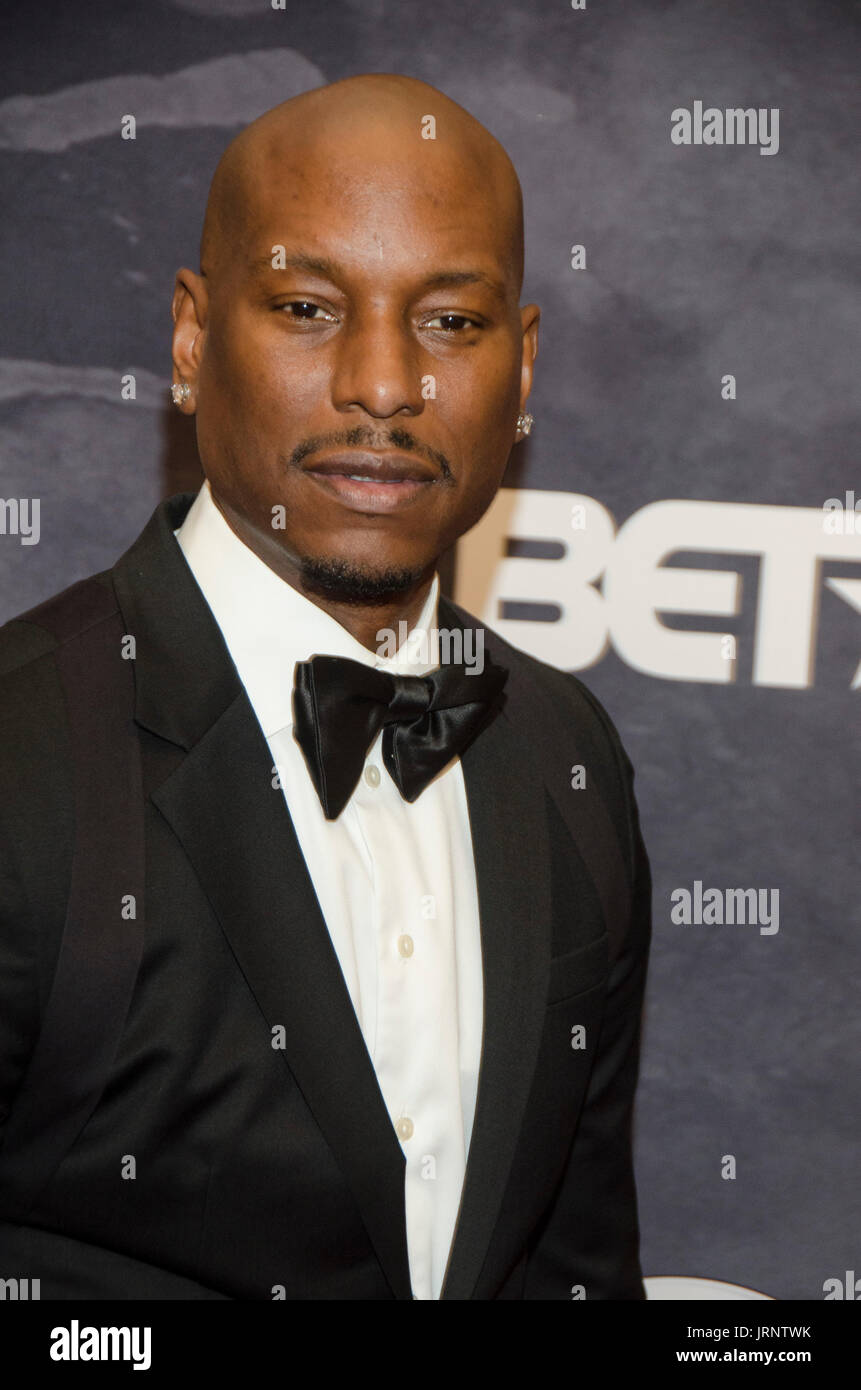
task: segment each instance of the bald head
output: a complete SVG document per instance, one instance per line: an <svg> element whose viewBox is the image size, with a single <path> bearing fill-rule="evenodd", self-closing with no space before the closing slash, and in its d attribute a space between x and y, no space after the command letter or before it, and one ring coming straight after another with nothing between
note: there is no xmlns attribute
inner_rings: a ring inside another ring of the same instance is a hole
<svg viewBox="0 0 861 1390"><path fill-rule="evenodd" d="M360 179L367 174L369 212L376 197L401 197L408 182L419 180L436 208L451 202L451 215L457 216L458 201L467 196L472 206L479 205L502 245L516 295L523 277L523 219L521 187L512 163L502 146L470 113L435 88L417 79L391 74L359 75L306 92L269 110L243 130L229 145L217 167L209 194L200 247L200 271L212 280L232 261L247 254L258 229L262 205L275 189L300 202L304 186L332 174L331 198L340 197L339 171L349 170Z"/></svg>

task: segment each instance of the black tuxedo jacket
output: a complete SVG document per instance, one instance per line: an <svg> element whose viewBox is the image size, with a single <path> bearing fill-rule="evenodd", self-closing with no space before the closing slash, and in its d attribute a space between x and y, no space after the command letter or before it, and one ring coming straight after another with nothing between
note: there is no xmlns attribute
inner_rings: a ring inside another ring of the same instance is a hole
<svg viewBox="0 0 861 1390"><path fill-rule="evenodd" d="M0 1188L0 1277L41 1278L41 1298L410 1299L404 1204L404 1162L281 791L273 786L270 751L215 621L173 536L195 494L166 499L117 565L96 578L115 596L125 632L135 637L133 718L142 758L146 870L145 937L131 1001L98 1101L46 1185L25 1211ZM460 1209L442 1295L446 1299L643 1299L631 1127L651 920L651 874L639 827L631 766L606 711L578 679L527 656L484 628L485 650L510 671L503 708L462 756L479 895L485 1007L477 1106ZM23 1090L56 966L70 882L75 832L68 723L57 668L57 642L24 614L0 630L0 1135ZM479 627L460 607L440 600L440 627ZM574 765L585 767L586 787L572 787ZM11 1143L0 1156L13 1174L17 1158ZM75 586L47 602L69 605Z"/></svg>

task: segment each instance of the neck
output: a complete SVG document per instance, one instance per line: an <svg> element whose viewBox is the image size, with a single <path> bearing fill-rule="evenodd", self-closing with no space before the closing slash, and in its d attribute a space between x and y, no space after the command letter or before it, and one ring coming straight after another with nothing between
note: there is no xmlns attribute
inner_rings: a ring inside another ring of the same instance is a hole
<svg viewBox="0 0 861 1390"><path fill-rule="evenodd" d="M433 580L433 569L408 593L388 602L365 604L342 603L304 588L299 581L292 586L333 618L367 649L376 652L383 638L377 635L384 630L394 632L396 641L401 632L400 623L405 622L407 632L414 626L420 616Z"/></svg>
<svg viewBox="0 0 861 1390"><path fill-rule="evenodd" d="M231 507L216 496L213 490L212 497L227 522L238 537L282 579L334 619L368 650L376 652L382 640L376 635L383 629L390 630L397 638L400 634L400 623L405 622L409 631L420 616L435 574L436 562L430 562L410 590L374 602L362 603L341 600L303 583L300 560L267 535L262 535Z"/></svg>

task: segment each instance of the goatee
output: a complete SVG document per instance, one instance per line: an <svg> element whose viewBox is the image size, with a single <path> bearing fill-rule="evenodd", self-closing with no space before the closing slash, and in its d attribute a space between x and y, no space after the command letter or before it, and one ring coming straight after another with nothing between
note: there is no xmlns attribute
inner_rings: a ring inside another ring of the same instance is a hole
<svg viewBox="0 0 861 1390"><path fill-rule="evenodd" d="M302 587L308 592L329 600L347 604L361 605L381 603L402 597L418 584L423 574L422 568L400 568L374 569L342 560L307 556L302 558L300 572Z"/></svg>

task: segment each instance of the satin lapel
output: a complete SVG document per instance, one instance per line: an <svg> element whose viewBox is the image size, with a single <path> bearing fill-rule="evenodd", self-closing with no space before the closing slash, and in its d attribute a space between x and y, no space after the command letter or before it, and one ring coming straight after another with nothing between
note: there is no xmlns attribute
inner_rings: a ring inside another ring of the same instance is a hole
<svg viewBox="0 0 861 1390"><path fill-rule="evenodd" d="M551 900L544 782L504 709L462 755L477 878L484 987L484 1028L475 1117L459 1216L441 1297L447 1299L470 1299L481 1271L504 1194L534 1074L544 1024L551 944ZM451 610L441 607L452 626Z"/></svg>
<svg viewBox="0 0 861 1390"><path fill-rule="evenodd" d="M114 583L129 633L136 635L136 720L187 749L187 755L151 796L186 852L270 1030L281 1026L285 1035L284 1059L351 1187L369 1235L396 1298L411 1298L404 1209L404 1157L388 1114L281 789L272 785L271 753L211 614L172 536L193 498L185 493L160 504L144 533L114 568Z"/></svg>

